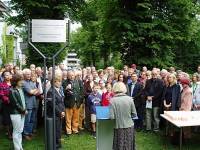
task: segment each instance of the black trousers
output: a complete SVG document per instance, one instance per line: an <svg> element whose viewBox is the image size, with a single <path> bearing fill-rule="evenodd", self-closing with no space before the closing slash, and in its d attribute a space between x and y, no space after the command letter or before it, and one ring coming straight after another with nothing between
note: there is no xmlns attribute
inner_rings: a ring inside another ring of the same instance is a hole
<svg viewBox="0 0 200 150"><path fill-rule="evenodd" d="M61 147L61 141L62 127L62 119L60 117L56 117L56 146L57 148Z"/></svg>
<svg viewBox="0 0 200 150"><path fill-rule="evenodd" d="M11 122L9 110L9 108L10 110L9 105L2 103L2 124L5 126L11 126L12 123Z"/></svg>
<svg viewBox="0 0 200 150"><path fill-rule="evenodd" d="M134 120L135 125L134 123L135 129L143 129L144 113L145 115L144 111L145 113L145 106L144 106L140 105L142 106L136 107L136 108L138 119L136 120Z"/></svg>
<svg viewBox="0 0 200 150"><path fill-rule="evenodd" d="M90 115L89 106L85 105L85 126L84 127L88 130L90 131L91 129L91 119Z"/></svg>

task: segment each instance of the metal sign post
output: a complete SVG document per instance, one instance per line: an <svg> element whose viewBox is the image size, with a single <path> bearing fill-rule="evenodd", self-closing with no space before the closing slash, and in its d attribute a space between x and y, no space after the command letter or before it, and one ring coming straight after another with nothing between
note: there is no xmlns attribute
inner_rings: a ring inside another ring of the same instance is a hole
<svg viewBox="0 0 200 150"><path fill-rule="evenodd" d="M45 150L56 150L56 127L55 122L56 118L55 113L55 90L54 86L55 76L55 60L58 55L67 47L69 42L70 26L70 22L69 20L66 27L66 22L63 20L50 20L34 19L31 21L30 19L28 22L28 42L30 46L34 48L34 49L44 60L44 113L45 133ZM52 74L52 80L53 94L52 98L53 104L53 118L48 116L47 117L47 112L46 85L46 61L47 59L52 60L52 69L53 67ZM64 46L53 55L50 57L45 56L33 43L33 42L52 43L60 43L65 42Z"/></svg>

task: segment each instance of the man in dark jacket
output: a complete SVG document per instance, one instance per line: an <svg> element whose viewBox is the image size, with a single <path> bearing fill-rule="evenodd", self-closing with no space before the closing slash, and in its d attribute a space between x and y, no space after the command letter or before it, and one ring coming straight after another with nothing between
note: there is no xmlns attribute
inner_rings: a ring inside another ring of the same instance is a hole
<svg viewBox="0 0 200 150"><path fill-rule="evenodd" d="M58 149L62 147L61 145L61 141L62 125L62 118L66 117L65 116L65 109L63 100L64 96L62 91L61 89L62 81L62 77L58 76L56 76L54 82L54 87L52 86L47 93L47 113L49 117L53 117L53 91L55 95L55 118L56 136L56 149Z"/></svg>
<svg viewBox="0 0 200 150"><path fill-rule="evenodd" d="M142 83L141 85L138 81L137 82L138 78L136 73L133 73L131 76L131 78L132 82L128 84L128 95L132 97L133 97L134 102L136 109L138 117L137 121L136 119L135 122L135 128L138 129L142 129L143 127L143 122L144 114L143 116L144 108L144 102L142 100L141 95L143 88Z"/></svg>
<svg viewBox="0 0 200 150"><path fill-rule="evenodd" d="M146 85L144 90L144 94L146 98L146 130L149 131L153 128L151 128L152 121L153 119L154 129L152 129L156 132L159 131L159 123L160 121L159 110L162 103L162 98L164 87L164 82L160 79L158 79L158 73L156 69L155 68L152 72L152 79L148 80L147 79Z"/></svg>
<svg viewBox="0 0 200 150"><path fill-rule="evenodd" d="M83 102L83 85L81 81L75 79L75 74L73 71L69 71L68 74L68 80L67 80L63 83L63 87L65 96L64 103L65 103L66 121L66 132L68 135L72 134L72 132L76 134L78 133L79 121L79 115L80 107Z"/></svg>

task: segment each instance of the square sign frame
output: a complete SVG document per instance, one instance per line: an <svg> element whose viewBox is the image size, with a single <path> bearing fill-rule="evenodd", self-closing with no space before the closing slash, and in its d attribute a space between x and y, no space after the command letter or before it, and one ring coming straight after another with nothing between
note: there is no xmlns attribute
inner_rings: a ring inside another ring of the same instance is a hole
<svg viewBox="0 0 200 150"><path fill-rule="evenodd" d="M54 20L36 19L32 19L31 32L31 38L32 42L50 43L65 43L67 38L67 29L66 24L67 24L66 20Z"/></svg>
<svg viewBox="0 0 200 150"><path fill-rule="evenodd" d="M53 91L52 99L53 103L53 118L47 116L47 111L46 86L44 86L44 108L45 128L45 150L56 150L56 126L55 105L55 90L54 86L55 74L55 60L58 55L69 45L70 35L69 37L70 31L70 20L66 21L67 20L57 20L37 19L33 19L28 21L28 43L44 60L44 68L46 68L47 59L48 60L52 60L52 64L53 70L52 69ZM52 53L52 56L47 56L38 49L34 44L34 42L39 43L64 43L64 44L56 53ZM44 79L46 76L46 69L44 69ZM44 85L46 85L46 80L44 80Z"/></svg>

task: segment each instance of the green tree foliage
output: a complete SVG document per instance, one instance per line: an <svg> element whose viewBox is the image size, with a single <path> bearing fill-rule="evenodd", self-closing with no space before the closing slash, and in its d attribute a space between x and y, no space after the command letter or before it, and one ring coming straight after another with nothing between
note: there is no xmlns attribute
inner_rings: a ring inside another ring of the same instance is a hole
<svg viewBox="0 0 200 150"><path fill-rule="evenodd" d="M12 35L6 35L7 25L5 24L2 31L2 46L0 48L0 55L2 59L2 65L5 65L7 63L13 62L14 56L14 38L16 38Z"/></svg>
<svg viewBox="0 0 200 150"><path fill-rule="evenodd" d="M103 28L103 15L101 10L99 10L103 8L97 6L101 6L102 1L87 1L87 5L85 5L84 9L79 13L78 18L78 19L81 23L83 27L83 28L72 34L72 41L70 46L72 50L74 48L80 57L84 66L95 66L99 68L105 67L109 65L113 65L117 67L121 66L121 60L115 58L120 58L120 54L117 50L115 54L113 54L113 49L111 49L111 45L114 45L108 40L107 39L107 34L109 33L104 33ZM116 63L112 63L114 59ZM103 5L106 6L106 4Z"/></svg>
<svg viewBox="0 0 200 150"><path fill-rule="evenodd" d="M40 44L35 44L43 54L49 58L50 58L64 45L57 43L38 43ZM40 66L44 65L43 64L43 58L41 57L40 56L33 48L29 46L29 47L26 52L27 59L26 60L26 64L28 65L32 64L36 64ZM65 50L59 54L56 58L56 62L57 64L63 61L64 60L67 53L67 49ZM52 64L52 60L51 59L47 59L47 65L49 68Z"/></svg>
<svg viewBox="0 0 200 150"><path fill-rule="evenodd" d="M98 58L103 58L105 66L109 64L109 58L110 54L115 54L120 52L123 63L128 64L136 63L140 65L145 65L151 67L157 66L158 67L168 67L173 65L188 70L194 69L199 62L200 44L199 40L200 26L199 28L200 23L197 17L199 10L199 5L192 0L88 0L87 4L79 14L79 19L83 26L80 30L73 35L71 46L78 51L82 59L90 65L92 59L96 59L95 63L99 63ZM91 54L95 52L95 57Z"/></svg>
<svg viewBox="0 0 200 150"><path fill-rule="evenodd" d="M16 24L20 26L20 25L25 23L26 22L30 19L62 19L69 16L73 18L77 18L77 16L76 16L81 9L84 4L84 0L72 0L74 1L68 0L27 0L29 1L21 0L10 0L11 10L13 10L17 12L17 14L16 16L12 16L9 18L8 19L12 24Z"/></svg>
<svg viewBox="0 0 200 150"><path fill-rule="evenodd" d="M6 35L6 61L7 59L6 63L11 62L13 62L14 54L14 36L12 35Z"/></svg>
<svg viewBox="0 0 200 150"><path fill-rule="evenodd" d="M7 29L6 24L3 28L1 38L2 36L2 46L0 48L1 53L0 51L0 53L2 60L2 64L3 66L6 62L6 27Z"/></svg>
<svg viewBox="0 0 200 150"><path fill-rule="evenodd" d="M38 0L30 0L26 1L20 0L11 0L10 3L11 8L10 9L17 12L17 15L13 16L12 16L7 19L9 23L14 24L18 26L25 24L26 25L28 20L31 19L63 19L66 17L70 17L76 19L77 17L76 15L80 10L84 4L84 0L72 0L74 1L68 0ZM36 47L41 50L41 52L50 57L58 51L62 46L62 44L51 44L49 43L45 44L39 43L35 43ZM34 63L38 65L42 65L43 61L43 60L40 56L34 49L29 46L26 52L25 51L27 58L27 63L28 65L32 63ZM62 62L66 55L67 51L65 49L57 58L56 63Z"/></svg>

